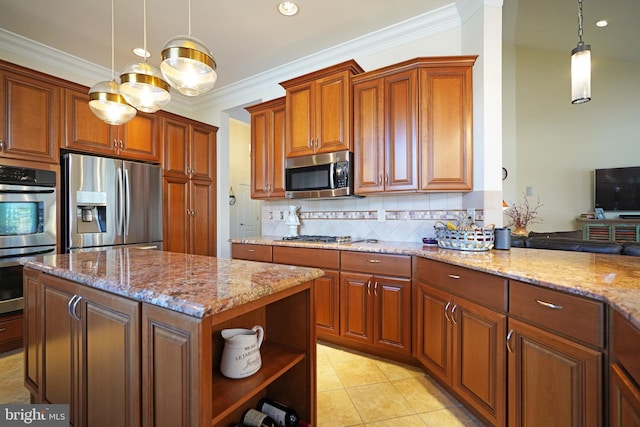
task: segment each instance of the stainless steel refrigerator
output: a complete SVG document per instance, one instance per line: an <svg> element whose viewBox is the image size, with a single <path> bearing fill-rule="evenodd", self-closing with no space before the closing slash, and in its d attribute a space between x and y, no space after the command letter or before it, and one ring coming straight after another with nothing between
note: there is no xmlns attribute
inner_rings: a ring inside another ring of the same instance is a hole
<svg viewBox="0 0 640 427"><path fill-rule="evenodd" d="M65 252L101 249L126 245L155 249L162 249L162 172L160 166L108 158L67 153L63 156L62 185L63 244Z"/></svg>

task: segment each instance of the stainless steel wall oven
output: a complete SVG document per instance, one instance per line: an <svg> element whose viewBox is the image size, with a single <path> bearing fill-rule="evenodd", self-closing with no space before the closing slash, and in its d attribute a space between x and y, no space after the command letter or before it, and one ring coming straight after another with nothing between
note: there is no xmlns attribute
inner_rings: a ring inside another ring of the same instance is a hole
<svg viewBox="0 0 640 427"><path fill-rule="evenodd" d="M0 314L19 310L23 308L22 291L22 266L19 262L24 258L56 252L56 173L51 171L0 165Z"/></svg>

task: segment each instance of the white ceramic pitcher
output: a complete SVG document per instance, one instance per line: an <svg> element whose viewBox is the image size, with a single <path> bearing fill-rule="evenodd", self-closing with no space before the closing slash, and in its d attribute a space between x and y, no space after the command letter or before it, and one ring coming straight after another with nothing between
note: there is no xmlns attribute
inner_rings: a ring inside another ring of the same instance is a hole
<svg viewBox="0 0 640 427"><path fill-rule="evenodd" d="M260 349L264 335L264 331L261 326L257 325L249 329L237 328L221 330L221 334L225 341L220 368L223 375L229 378L237 379L247 377L257 372L261 367L261 362Z"/></svg>

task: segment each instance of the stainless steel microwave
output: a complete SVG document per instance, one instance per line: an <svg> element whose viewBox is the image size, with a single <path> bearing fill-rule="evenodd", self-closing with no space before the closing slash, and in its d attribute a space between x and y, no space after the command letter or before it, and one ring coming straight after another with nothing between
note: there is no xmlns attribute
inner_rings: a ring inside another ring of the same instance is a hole
<svg viewBox="0 0 640 427"><path fill-rule="evenodd" d="M291 199L327 198L353 196L353 153L348 151L340 152L326 153L287 159L285 167L285 197Z"/></svg>

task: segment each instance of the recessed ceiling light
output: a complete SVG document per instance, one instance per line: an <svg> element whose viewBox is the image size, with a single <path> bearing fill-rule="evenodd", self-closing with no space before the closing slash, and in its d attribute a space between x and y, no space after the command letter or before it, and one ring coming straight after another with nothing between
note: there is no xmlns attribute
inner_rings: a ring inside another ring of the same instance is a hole
<svg viewBox="0 0 640 427"><path fill-rule="evenodd" d="M138 56L142 58L148 58L152 55L147 51L146 51L142 48L137 47L139 48L133 48L133 53Z"/></svg>
<svg viewBox="0 0 640 427"><path fill-rule="evenodd" d="M284 1L279 4L278 9L281 14L285 16L291 16L295 15L298 11L298 7L296 3L292 1Z"/></svg>
<svg viewBox="0 0 640 427"><path fill-rule="evenodd" d="M609 23L605 20L599 20L595 22L595 24L596 26L602 28L602 27L606 27L608 24Z"/></svg>

